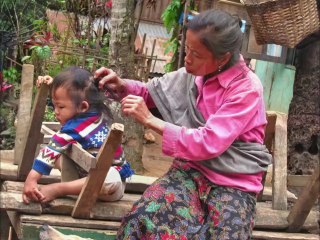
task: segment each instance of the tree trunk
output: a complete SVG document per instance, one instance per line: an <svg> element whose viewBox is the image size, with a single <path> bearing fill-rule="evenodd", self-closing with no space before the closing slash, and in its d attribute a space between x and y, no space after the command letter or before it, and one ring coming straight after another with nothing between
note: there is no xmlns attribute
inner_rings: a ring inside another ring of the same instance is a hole
<svg viewBox="0 0 320 240"><path fill-rule="evenodd" d="M120 77L127 78L134 78L134 38L133 40L134 32L134 0L119 0L113 2L111 17L111 32L109 56L109 60L110 66L114 71L118 73ZM117 106L113 107L114 113L115 121L123 123L125 127L123 138L124 150L128 161L130 162L136 173L142 174L143 172L142 160L143 140L144 127L130 118L125 117L121 115L120 106L113 103Z"/></svg>
<svg viewBox="0 0 320 240"><path fill-rule="evenodd" d="M320 52L320 43L319 32L307 38L300 44L297 46L296 65L296 74L294 86L293 97L289 110L288 123L288 173L297 175L306 174L306 175L311 174L315 168L319 163L320 133L320 110L319 106L320 92L320 64L319 60Z"/></svg>

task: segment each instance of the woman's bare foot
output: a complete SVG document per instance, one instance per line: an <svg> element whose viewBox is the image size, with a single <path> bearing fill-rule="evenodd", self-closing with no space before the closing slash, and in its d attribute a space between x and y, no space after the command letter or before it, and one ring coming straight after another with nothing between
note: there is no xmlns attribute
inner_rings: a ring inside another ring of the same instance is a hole
<svg viewBox="0 0 320 240"><path fill-rule="evenodd" d="M61 191L61 183L52 183L54 184L43 185L39 188L40 192L44 195L44 198L40 201L43 203L49 202L57 198L58 197L63 195Z"/></svg>

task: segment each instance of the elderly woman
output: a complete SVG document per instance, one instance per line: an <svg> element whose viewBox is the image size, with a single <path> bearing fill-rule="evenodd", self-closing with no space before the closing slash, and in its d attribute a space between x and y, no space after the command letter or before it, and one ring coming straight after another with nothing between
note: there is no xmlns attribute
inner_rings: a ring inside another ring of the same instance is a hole
<svg viewBox="0 0 320 240"><path fill-rule="evenodd" d="M164 154L175 158L169 171L146 190L140 200L135 203L132 209L124 218L118 233L118 239L250 239L253 227L257 193L262 189L262 177L271 161L271 156L263 144L266 118L263 96L263 89L259 79L246 65L240 53L242 41L239 19L219 10L209 10L194 17L187 25L185 67L150 81L146 84L136 81L119 78L112 70L103 67L95 72L96 77L102 77L99 83L100 88L107 85L122 97L121 103L123 113L133 118L138 122L162 135L162 149ZM156 117L148 110L155 107L161 112L162 120Z"/></svg>

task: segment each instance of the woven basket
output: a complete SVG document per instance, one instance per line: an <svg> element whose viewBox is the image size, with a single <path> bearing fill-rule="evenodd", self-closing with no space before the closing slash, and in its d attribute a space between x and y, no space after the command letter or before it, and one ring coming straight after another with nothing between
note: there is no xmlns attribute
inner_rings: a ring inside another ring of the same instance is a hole
<svg viewBox="0 0 320 240"><path fill-rule="evenodd" d="M272 43L288 47L293 48L302 40L311 33L316 32L319 28L319 19L316 0L242 0L243 4L244 4L252 23L256 40L258 44L268 44Z"/></svg>

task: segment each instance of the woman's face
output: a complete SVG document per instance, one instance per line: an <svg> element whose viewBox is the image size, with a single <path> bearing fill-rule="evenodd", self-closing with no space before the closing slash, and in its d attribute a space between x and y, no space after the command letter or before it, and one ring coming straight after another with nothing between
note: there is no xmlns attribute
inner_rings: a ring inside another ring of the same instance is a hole
<svg viewBox="0 0 320 240"><path fill-rule="evenodd" d="M207 48L206 46L201 43L197 33L194 32L190 30L187 30L186 37L186 45L185 49L186 55L184 61L185 61L185 65L187 72L197 76L204 76L213 72L217 71L219 67L219 62Z"/></svg>

